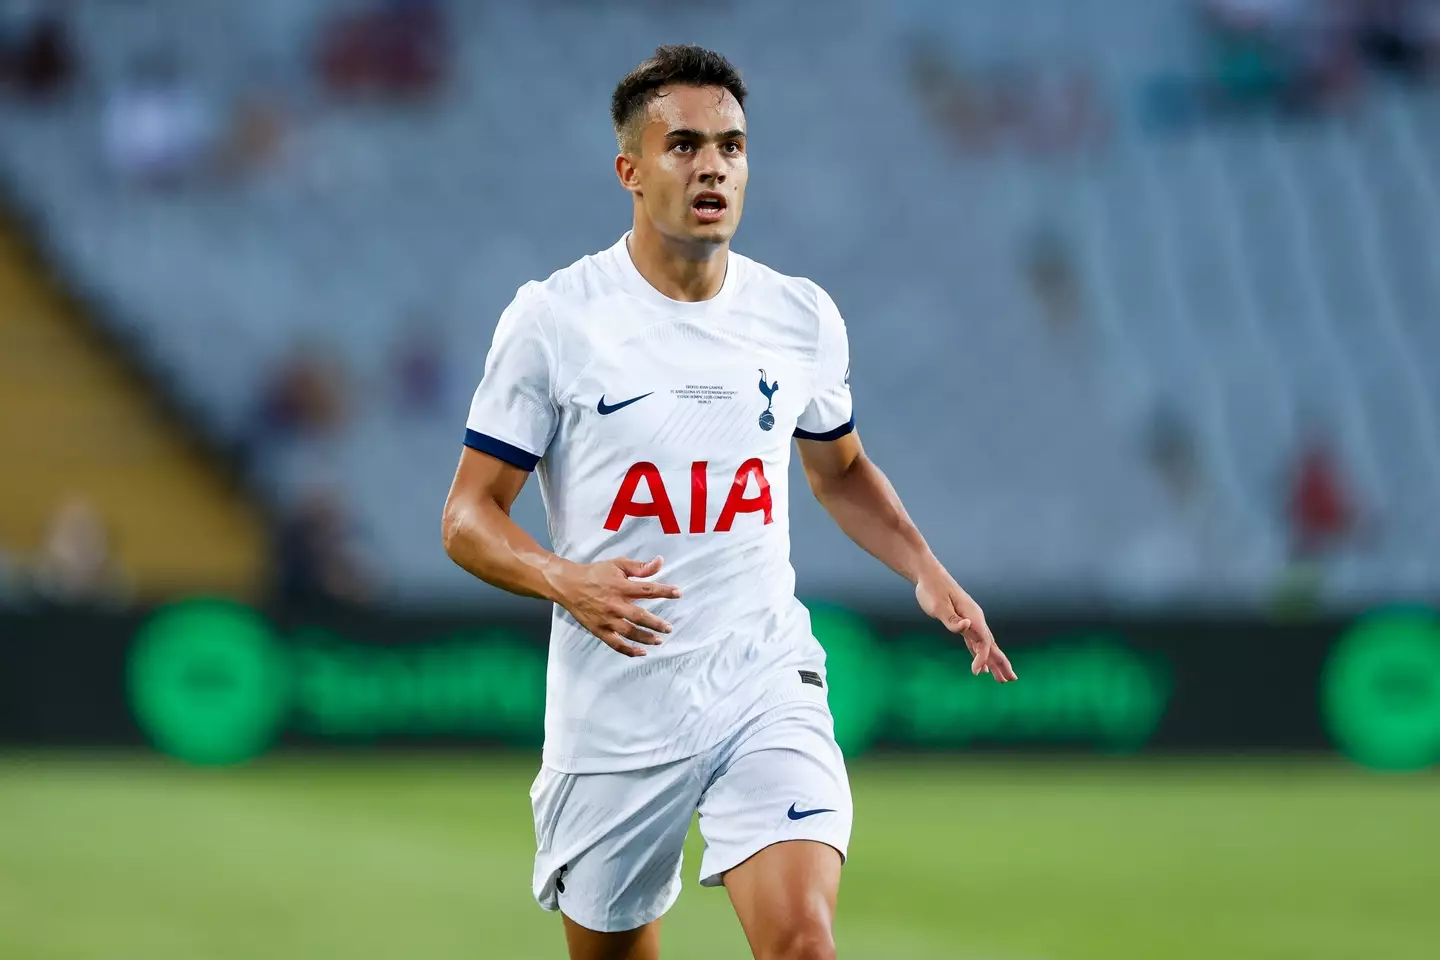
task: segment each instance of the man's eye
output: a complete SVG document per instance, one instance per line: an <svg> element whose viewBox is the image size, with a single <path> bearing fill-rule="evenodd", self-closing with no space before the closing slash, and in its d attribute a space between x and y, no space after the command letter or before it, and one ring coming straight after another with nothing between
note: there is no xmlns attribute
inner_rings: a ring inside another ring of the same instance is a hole
<svg viewBox="0 0 1440 960"><path fill-rule="evenodd" d="M685 142L680 142L675 145L674 149L683 153L688 153L693 151L693 145Z"/></svg>
<svg viewBox="0 0 1440 960"><path fill-rule="evenodd" d="M727 153L735 154L740 152L740 145L735 141L729 141L724 146Z"/></svg>

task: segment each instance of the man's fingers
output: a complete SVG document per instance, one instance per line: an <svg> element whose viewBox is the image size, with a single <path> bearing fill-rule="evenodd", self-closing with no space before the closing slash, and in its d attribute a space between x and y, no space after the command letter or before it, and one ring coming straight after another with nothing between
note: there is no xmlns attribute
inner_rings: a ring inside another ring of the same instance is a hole
<svg viewBox="0 0 1440 960"><path fill-rule="evenodd" d="M984 622L980 620L973 623L966 633L967 642L974 656L972 664L972 673L978 675L983 668L996 666L994 659L997 655L1002 658L992 633ZM1008 668L1008 659L1005 664Z"/></svg>
<svg viewBox="0 0 1440 960"><path fill-rule="evenodd" d="M657 645L662 642L662 638L632 623L628 623L616 630L619 634L636 643L647 645Z"/></svg>
<svg viewBox="0 0 1440 960"><path fill-rule="evenodd" d="M615 627L616 632L634 642L651 646L660 644L664 638L653 633L638 624L636 615L632 615L625 621Z"/></svg>
<svg viewBox="0 0 1440 960"><path fill-rule="evenodd" d="M983 620L973 623L971 629L971 634L979 641L991 647L996 646L996 641L987 624Z"/></svg>
<svg viewBox="0 0 1440 960"><path fill-rule="evenodd" d="M639 598L658 598L678 599L681 595L680 589L673 585L647 581L639 581L631 580L626 585L623 590L627 596Z"/></svg>
<svg viewBox="0 0 1440 960"><path fill-rule="evenodd" d="M987 668L988 648L982 647L975 651L972 661L972 674L977 676Z"/></svg>
<svg viewBox="0 0 1440 960"><path fill-rule="evenodd" d="M630 657L642 657L646 655L644 648L628 642L618 634L613 631L603 631L597 635L602 641L622 655Z"/></svg>
<svg viewBox="0 0 1440 960"><path fill-rule="evenodd" d="M661 633L669 634L673 627L666 621L654 614L636 605L631 604L624 607L620 610L620 615L626 620L636 625Z"/></svg>
<svg viewBox="0 0 1440 960"><path fill-rule="evenodd" d="M992 674L998 682L1008 682L1019 679L1007 656L996 646L992 646L992 652L990 660L990 668Z"/></svg>
<svg viewBox="0 0 1440 960"><path fill-rule="evenodd" d="M971 627L971 620L967 618L962 617L958 614L952 614L943 619L946 628L953 633L965 633Z"/></svg>
<svg viewBox="0 0 1440 960"><path fill-rule="evenodd" d="M968 645L972 653L972 674L977 676L988 668L991 654L995 648L993 642L988 642L974 630L966 634Z"/></svg>
<svg viewBox="0 0 1440 960"><path fill-rule="evenodd" d="M663 561L663 557L657 556L647 561L639 561L628 558L619 558L614 561L617 566L628 578L643 578L655 575L660 571Z"/></svg>
<svg viewBox="0 0 1440 960"><path fill-rule="evenodd" d="M967 640L974 656L972 663L972 673L978 675L982 670L991 674L997 682L1008 682L1019 678L1007 657L1000 649L987 625L978 621L967 634Z"/></svg>

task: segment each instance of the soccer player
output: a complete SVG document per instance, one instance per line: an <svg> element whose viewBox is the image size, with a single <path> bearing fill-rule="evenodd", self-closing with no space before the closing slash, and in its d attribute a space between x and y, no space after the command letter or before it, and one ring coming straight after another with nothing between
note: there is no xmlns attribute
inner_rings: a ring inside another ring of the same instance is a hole
<svg viewBox="0 0 1440 960"><path fill-rule="evenodd" d="M633 226L613 246L520 289L500 320L469 415L464 448L444 512L444 546L453 561L491 585L553 602L542 769L531 790L537 847L532 891L543 908L561 911L572 960L651 960L659 956L659 920L679 894L682 844L696 810L705 843L700 884L725 886L756 959L833 958L832 921L852 820L851 794L828 707L824 654L796 597L789 557L787 476L793 435L812 492L850 538L914 584L919 606L969 645L973 670L1005 683L1016 678L977 605L931 553L882 472L864 454L852 417L846 327L832 299L810 280L784 276L729 249L741 217L748 175L744 82L726 58L696 46L664 46L619 82L612 99L618 182L633 198ZM553 553L541 547L509 517L512 502L538 466Z"/></svg>

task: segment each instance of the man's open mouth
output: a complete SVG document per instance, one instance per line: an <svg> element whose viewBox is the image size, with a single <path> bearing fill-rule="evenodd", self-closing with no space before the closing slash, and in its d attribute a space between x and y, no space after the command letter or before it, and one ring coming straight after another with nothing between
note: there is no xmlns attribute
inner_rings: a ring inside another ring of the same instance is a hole
<svg viewBox="0 0 1440 960"><path fill-rule="evenodd" d="M723 217L728 205L726 198L719 193L706 191L697 195L692 202L692 209L700 220L710 222L717 221Z"/></svg>

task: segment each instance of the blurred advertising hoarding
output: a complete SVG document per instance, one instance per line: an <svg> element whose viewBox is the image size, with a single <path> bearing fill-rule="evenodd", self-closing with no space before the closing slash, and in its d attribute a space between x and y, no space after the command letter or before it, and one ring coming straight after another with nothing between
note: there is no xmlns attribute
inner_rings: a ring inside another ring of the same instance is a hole
<svg viewBox="0 0 1440 960"><path fill-rule="evenodd" d="M872 750L1017 750L1262 752L1336 749L1371 767L1413 769L1440 763L1440 613L1421 607L1387 607L1352 618L1288 622L1145 618L998 619L992 624L1022 680L1004 687L970 675L966 649L930 620L871 617L834 605L812 604L813 631L827 650L827 684L838 737L850 757ZM240 763L273 749L454 744L537 749L542 737L547 619L488 619L469 616L412 616L346 611L301 613L267 612L221 600L194 599L135 614L109 615L58 611L0 615L0 743L96 745L146 743L191 763Z"/></svg>

